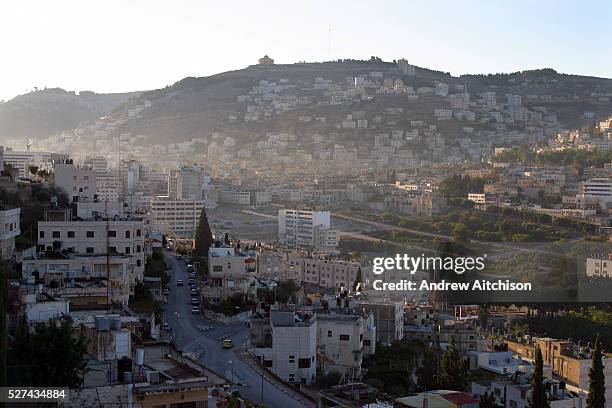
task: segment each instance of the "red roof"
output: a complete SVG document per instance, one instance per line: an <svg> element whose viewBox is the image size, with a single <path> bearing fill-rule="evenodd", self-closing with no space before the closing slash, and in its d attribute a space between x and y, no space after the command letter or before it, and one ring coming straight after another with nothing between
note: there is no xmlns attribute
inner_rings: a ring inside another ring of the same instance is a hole
<svg viewBox="0 0 612 408"><path fill-rule="evenodd" d="M445 399L459 406L477 403L480 401L465 393L461 392L457 392L455 393L451 393L440 395Z"/></svg>

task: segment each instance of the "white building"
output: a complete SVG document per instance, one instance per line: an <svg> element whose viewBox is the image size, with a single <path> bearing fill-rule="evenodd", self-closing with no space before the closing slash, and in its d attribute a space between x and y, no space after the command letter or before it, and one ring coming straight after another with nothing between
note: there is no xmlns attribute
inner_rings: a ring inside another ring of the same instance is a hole
<svg viewBox="0 0 612 408"><path fill-rule="evenodd" d="M164 234L172 234L185 237L195 237L195 233L198 225L201 212L205 205L204 200L176 200L168 196L157 196L152 199L150 205L154 229Z"/></svg>
<svg viewBox="0 0 612 408"><path fill-rule="evenodd" d="M68 158L68 155L48 152L20 151L8 150L4 150L4 163L19 171L19 176L26 178L31 176L29 169L30 165L37 167L41 170L52 171L54 164L64 161Z"/></svg>
<svg viewBox="0 0 612 408"><path fill-rule="evenodd" d="M586 275L590 277L601 277L612 278L612 254L608 254L608 258L599 259L601 258L586 258Z"/></svg>
<svg viewBox="0 0 612 408"><path fill-rule="evenodd" d="M249 298L255 297L256 293L255 277L257 272L257 258L254 250L243 249L239 247L236 248L227 246L216 245L208 249L208 284L202 288L202 298L211 303L215 304L220 302L227 297L237 294L241 294Z"/></svg>
<svg viewBox="0 0 612 408"><path fill-rule="evenodd" d="M405 75L414 76L415 74L415 66L410 64L409 63L406 59L402 58L397 61L397 66L400 73L400 74Z"/></svg>
<svg viewBox="0 0 612 408"><path fill-rule="evenodd" d="M288 246L298 248L312 248L316 250L323 250L337 247L339 234L337 230L331 230L330 211L301 210L281 209L278 214L278 238L281 243Z"/></svg>
<svg viewBox="0 0 612 408"><path fill-rule="evenodd" d="M66 193L71 202L75 202L82 198L93 199L96 192L96 173L92 170L87 168L74 165L70 159L63 162L54 164L54 182L56 186L62 188Z"/></svg>
<svg viewBox="0 0 612 408"><path fill-rule="evenodd" d="M0 207L0 260L5 260L10 259L14 256L15 242L15 238L21 233L20 228L20 208L2 210Z"/></svg>
<svg viewBox="0 0 612 408"><path fill-rule="evenodd" d="M60 252L85 256L97 256L109 254L113 256L124 256L132 260L133 266L131 281L141 280L144 274L145 258L145 226L143 220L134 218L94 219L72 220L70 211L64 210L47 210L46 220L38 222L38 244L37 248L39 253Z"/></svg>
<svg viewBox="0 0 612 408"><path fill-rule="evenodd" d="M269 335L271 342L269 347L254 348L253 352L262 361L263 365L282 380L289 383L299 383L307 385L313 384L316 380L317 332L317 319L316 315L299 314L287 311L270 311Z"/></svg>
<svg viewBox="0 0 612 408"><path fill-rule="evenodd" d="M375 347L375 331L373 314L367 313L363 315L357 314L317 313L317 348L322 374L326 375L331 372L335 372L345 376L350 379L360 379L362 375L361 367L365 351L374 352L370 347Z"/></svg>
<svg viewBox="0 0 612 408"><path fill-rule="evenodd" d="M582 182L579 187L579 192L577 197L588 199L594 199L598 200L602 208L606 209L611 202L612 204L612 179L606 178L595 178Z"/></svg>

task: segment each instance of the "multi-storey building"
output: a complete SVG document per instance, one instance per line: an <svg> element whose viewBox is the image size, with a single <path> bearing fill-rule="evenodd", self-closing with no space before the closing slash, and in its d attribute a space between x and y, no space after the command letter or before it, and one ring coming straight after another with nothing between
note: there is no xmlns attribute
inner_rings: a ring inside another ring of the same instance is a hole
<svg viewBox="0 0 612 408"><path fill-rule="evenodd" d="M130 278L132 285L137 280L142 280L145 262L145 225L143 219L135 218L96 218L73 220L71 210L49 209L46 213L45 220L38 223L38 243L37 248L39 253L62 252L69 254L92 256L99 256L108 254L112 256L125 256L130 259L133 266Z"/></svg>
<svg viewBox="0 0 612 408"><path fill-rule="evenodd" d="M3 160L5 164L9 165L13 168L18 170L20 177L27 177L31 176L30 171L30 166L34 166L41 170L46 170L50 171L53 169L54 163L59 163L68 159L68 155L48 152L18 151L6 149L3 154L4 158Z"/></svg>
<svg viewBox="0 0 612 408"><path fill-rule="evenodd" d="M608 254L608 258L586 258L586 275L590 277L599 277L612 278L612 254Z"/></svg>
<svg viewBox="0 0 612 408"><path fill-rule="evenodd" d="M332 249L338 246L338 238L339 234L337 230L331 229L330 212L326 211L302 210L280 209L278 215L278 238L281 243L290 247L299 248L321 250L327 250Z"/></svg>
<svg viewBox="0 0 612 408"><path fill-rule="evenodd" d="M253 347L252 351L260 360L264 366L284 381L291 383L313 384L316 380L317 336L317 316L313 314L301 313L290 311L271 311L268 316L260 315L252 318L250 323L251 331L256 327L262 330L261 342L255 343L251 342Z"/></svg>
<svg viewBox="0 0 612 408"><path fill-rule="evenodd" d="M358 276L361 267L360 263L323 258L319 258L299 252L295 252L288 255L288 260L289 266L295 268L300 281L317 285L326 288L338 290L344 289L349 290L355 282Z"/></svg>
<svg viewBox="0 0 612 408"><path fill-rule="evenodd" d="M372 313L356 314L324 313L317 313L317 356L322 373L325 375L331 372L336 372L350 379L360 379L362 362L364 355L375 352L375 334L374 317Z"/></svg>
<svg viewBox="0 0 612 408"><path fill-rule="evenodd" d="M157 196L152 199L150 203L150 208L152 216L152 222L156 230L164 234L172 234L184 237L195 237L195 233L198 225L201 212L205 205L204 200L178 200L174 199L169 196Z"/></svg>
<svg viewBox="0 0 612 408"><path fill-rule="evenodd" d="M83 198L93 199L96 192L96 173L91 169L74 165L72 160L66 160L60 163L55 163L53 168L54 174L54 182L56 186L62 188L66 193L71 202L76 202Z"/></svg>
<svg viewBox="0 0 612 408"><path fill-rule="evenodd" d="M20 228L20 208L6 209L0 208L0 260L5 260L13 258L15 246L15 238L21 233Z"/></svg>
<svg viewBox="0 0 612 408"><path fill-rule="evenodd" d="M237 294L241 294L248 298L253 298L256 294L255 278L257 270L256 252L247 248L243 249L239 247L223 246L218 242L213 247L209 248L208 257L208 284L203 287L201 293L204 300L209 303L215 304L220 302L225 298Z"/></svg>
<svg viewBox="0 0 612 408"><path fill-rule="evenodd" d="M372 312L374 316L374 320L376 329L376 341L385 344L390 344L395 341L403 339L403 311L404 303L400 301L368 300L357 300L351 302L350 306L359 311Z"/></svg>

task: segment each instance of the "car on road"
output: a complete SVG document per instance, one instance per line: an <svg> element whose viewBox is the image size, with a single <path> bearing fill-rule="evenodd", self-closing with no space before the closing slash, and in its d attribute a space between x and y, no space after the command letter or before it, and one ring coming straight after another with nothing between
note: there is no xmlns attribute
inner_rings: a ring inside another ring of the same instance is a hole
<svg viewBox="0 0 612 408"><path fill-rule="evenodd" d="M176 283L177 283L177 286L183 286L183 281L179 279Z"/></svg>
<svg viewBox="0 0 612 408"><path fill-rule="evenodd" d="M166 322L164 322L162 326L162 329L165 331L170 331L170 327L168 323Z"/></svg>
<svg viewBox="0 0 612 408"><path fill-rule="evenodd" d="M195 306L193 307L192 308L192 314L200 314L200 310L199 307Z"/></svg>
<svg viewBox="0 0 612 408"><path fill-rule="evenodd" d="M231 349L233 346L233 341L230 339L224 339L222 342L222 348L227 349Z"/></svg>
<svg viewBox="0 0 612 408"><path fill-rule="evenodd" d="M187 267L186 271L190 273L194 272L194 268L192 264L188 264Z"/></svg>

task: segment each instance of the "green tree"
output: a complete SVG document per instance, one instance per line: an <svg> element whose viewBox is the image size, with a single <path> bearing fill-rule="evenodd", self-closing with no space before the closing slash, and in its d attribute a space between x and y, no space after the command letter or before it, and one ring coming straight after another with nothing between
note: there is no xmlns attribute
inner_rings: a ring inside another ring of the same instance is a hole
<svg viewBox="0 0 612 408"><path fill-rule="evenodd" d="M527 323L523 323L515 322L511 328L512 332L517 339L522 335L527 334L527 333L529 329L529 324Z"/></svg>
<svg viewBox="0 0 612 408"><path fill-rule="evenodd" d="M497 408L496 399L494 395L492 394L488 394L486 391L484 394L480 396L479 407L480 408Z"/></svg>
<svg viewBox="0 0 612 408"><path fill-rule="evenodd" d="M587 408L605 408L605 380L602 359L601 345L600 343L599 336L597 336L592 355L592 365L589 371L589 382L590 380L589 393L587 399Z"/></svg>
<svg viewBox="0 0 612 408"><path fill-rule="evenodd" d="M445 389L461 391L467 386L467 368L462 355L458 350L455 337L453 336L449 345L446 351L442 356L440 362L440 385Z"/></svg>
<svg viewBox="0 0 612 408"><path fill-rule="evenodd" d="M85 367L86 342L82 335L77 338L73 337L71 321L67 320L48 320L50 321L36 323L31 329L24 320L17 329L15 340L11 346L9 355L8 368L12 373L8 378L9 386L32 386L65 387L77 388L81 382L81 374Z"/></svg>
<svg viewBox="0 0 612 408"><path fill-rule="evenodd" d="M197 229L195 238L196 242L195 251L196 256L203 258L207 258L208 254L208 250L213 243L213 239L211 230L208 221L205 209L203 208L200 213L199 224Z"/></svg>
<svg viewBox="0 0 612 408"><path fill-rule="evenodd" d="M541 350L537 346L536 353L534 373L531 379L531 396L528 402L528 408L550 408L543 382L543 360Z"/></svg>
<svg viewBox="0 0 612 408"><path fill-rule="evenodd" d="M439 372L435 354L431 349L425 349L420 367L416 371L417 383L420 390L425 391L433 390L437 388L438 372Z"/></svg>

